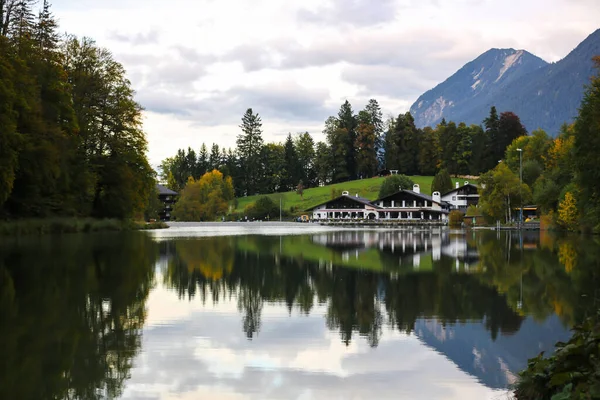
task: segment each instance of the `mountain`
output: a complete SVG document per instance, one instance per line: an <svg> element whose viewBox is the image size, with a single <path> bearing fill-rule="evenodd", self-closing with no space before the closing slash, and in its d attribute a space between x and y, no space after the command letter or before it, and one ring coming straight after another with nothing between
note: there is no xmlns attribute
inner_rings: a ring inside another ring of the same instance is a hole
<svg viewBox="0 0 600 400"><path fill-rule="evenodd" d="M435 126L443 118L457 122L465 122L469 124L480 124L488 116L490 107L494 104L499 112L510 111L516 113L529 131L540 128L555 136L564 122L571 122L576 115L584 93L584 87L594 72L592 57L600 54L600 28L587 38L563 59L556 63L549 64L527 51L510 49L491 49L467 64L444 82L420 96L410 109L418 127Z"/></svg>

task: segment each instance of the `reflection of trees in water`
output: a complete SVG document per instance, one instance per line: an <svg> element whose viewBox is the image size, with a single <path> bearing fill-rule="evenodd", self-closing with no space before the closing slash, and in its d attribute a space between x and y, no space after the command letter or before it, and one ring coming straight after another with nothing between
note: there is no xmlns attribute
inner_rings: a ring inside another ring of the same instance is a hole
<svg viewBox="0 0 600 400"><path fill-rule="evenodd" d="M557 314L565 324L571 326L581 322L587 316L595 312L600 304L598 289L600 285L600 245L598 238L571 236L552 236L544 233L540 241L532 243L523 242L521 247L521 238L517 234L503 237L510 242L504 246L498 246L494 239L496 235L492 233L483 233L478 236L477 245L481 259L479 272L476 276L482 283L495 288L500 292L505 294L509 305L515 309L522 303L520 313L530 315L540 321L544 320L553 314Z"/></svg>
<svg viewBox="0 0 600 400"><path fill-rule="evenodd" d="M174 257L169 267L169 280L182 296L210 296L217 301L219 297L233 295L237 297L239 307L243 315L243 327L248 337L254 337L260 327L260 317L263 301L285 303L290 313L294 308L308 314L316 302L327 305L326 323L329 328L339 330L342 340L348 344L356 334L366 337L371 345L377 346L384 322L404 332L412 332L417 319L435 317L443 324L481 320L492 336L513 334L520 329L524 314L533 314L542 320L560 309L565 322L576 321L582 312L582 294L594 292L593 285L598 282L597 272L591 272L591 256L585 265L585 258L580 250L577 264L567 273L557 256L559 241L552 249L529 247L522 249L519 237L497 240L494 232L489 238L486 233L469 239L469 249L476 248L479 252L480 261L468 274L456 272L456 259L442 255L433 262L432 270L416 273L398 266L395 271L378 272L336 267L327 262L308 261L310 255L295 248L294 256L279 252L280 247L285 250L286 242L270 237L211 238L206 248L219 249L233 255L233 267L216 282L213 276L204 276L201 271L190 272L182 257ZM385 246L380 254L385 258L388 251Z"/></svg>
<svg viewBox="0 0 600 400"><path fill-rule="evenodd" d="M145 319L145 302L153 282L153 269L157 253L151 240L145 235L71 235L60 239L52 238L35 239L0 251L0 353L2 357L0 376L0 398L36 399L57 398L88 399L115 398L121 395L134 358L141 345L141 332Z"/></svg>

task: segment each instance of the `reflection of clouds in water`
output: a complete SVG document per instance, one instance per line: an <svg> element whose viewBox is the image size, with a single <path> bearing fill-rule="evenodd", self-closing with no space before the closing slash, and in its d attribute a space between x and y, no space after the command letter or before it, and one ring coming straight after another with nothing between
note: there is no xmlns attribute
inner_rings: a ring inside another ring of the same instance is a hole
<svg viewBox="0 0 600 400"><path fill-rule="evenodd" d="M493 399L494 392L477 383L475 379L464 373L442 355L426 347L415 337L393 332L386 333L376 349L371 349L365 340L353 340L348 348L341 342L338 333L330 331L325 327L324 314L326 310L324 306L316 307L308 317L294 311L291 319L285 307L266 303L262 315L264 328L253 341L246 340L240 328L241 320L235 299L221 301L218 305L209 303L204 305L199 301L179 301L175 294L158 287L150 294L148 324L143 336L143 351L137 359L124 395L124 399L227 399L302 398L313 399L330 398L457 399Z"/></svg>

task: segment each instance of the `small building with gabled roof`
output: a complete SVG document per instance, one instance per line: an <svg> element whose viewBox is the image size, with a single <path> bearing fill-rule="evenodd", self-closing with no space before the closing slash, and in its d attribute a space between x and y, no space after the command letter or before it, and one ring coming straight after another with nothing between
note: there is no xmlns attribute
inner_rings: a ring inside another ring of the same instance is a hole
<svg viewBox="0 0 600 400"><path fill-rule="evenodd" d="M478 206L479 197L480 197L477 186L466 181L462 186L457 182L455 188L443 194L442 195L442 201L449 203L451 209L459 210L465 212L470 205Z"/></svg>

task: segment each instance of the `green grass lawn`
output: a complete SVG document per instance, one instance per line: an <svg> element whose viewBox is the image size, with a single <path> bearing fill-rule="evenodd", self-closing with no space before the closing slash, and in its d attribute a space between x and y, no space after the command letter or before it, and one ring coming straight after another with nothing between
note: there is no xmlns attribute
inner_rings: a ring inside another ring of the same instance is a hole
<svg viewBox="0 0 600 400"><path fill-rule="evenodd" d="M294 207L302 211L319 204L325 202L331 198L331 194L332 188L338 189L342 191L347 191L352 195L357 195L372 200L377 199L380 187L385 178L376 177L334 184L327 186L305 189L303 199L294 191L279 193L267 194L278 205L281 197L283 208L287 211ZM420 185L421 193L431 195L431 185L433 180L433 176L412 176L411 178L415 183ZM245 207L253 203L260 197L265 195L250 196L237 198L237 208L233 211L238 212L242 212ZM458 182L462 185L464 183L464 179L453 178L453 183Z"/></svg>

